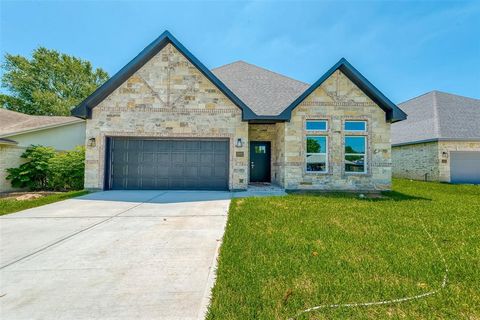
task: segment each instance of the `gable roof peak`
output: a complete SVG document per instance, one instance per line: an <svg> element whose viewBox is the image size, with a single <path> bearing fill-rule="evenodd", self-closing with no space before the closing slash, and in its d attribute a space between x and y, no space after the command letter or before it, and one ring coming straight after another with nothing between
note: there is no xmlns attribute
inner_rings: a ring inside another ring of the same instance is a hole
<svg viewBox="0 0 480 320"><path fill-rule="evenodd" d="M387 120L391 122L401 121L406 119L407 115L384 95L357 70L348 62L346 58L343 57L334 65L302 94L285 109L280 116L286 119L290 119L291 113L295 108L323 83L336 71L339 70L382 109L385 111Z"/></svg>
<svg viewBox="0 0 480 320"><path fill-rule="evenodd" d="M229 99L238 107L242 110L242 117L245 118L254 116L253 111L244 103L207 68L166 29L164 32L146 47L134 58L101 86L72 110L72 115L82 118L91 118L91 110L106 98L136 72L163 49L167 44L171 44L211 82Z"/></svg>

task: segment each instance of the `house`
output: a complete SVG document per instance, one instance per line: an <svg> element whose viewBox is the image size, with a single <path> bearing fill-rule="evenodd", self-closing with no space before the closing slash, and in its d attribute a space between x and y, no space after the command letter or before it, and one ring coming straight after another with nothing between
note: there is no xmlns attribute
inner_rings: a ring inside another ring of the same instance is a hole
<svg viewBox="0 0 480 320"><path fill-rule="evenodd" d="M399 104L401 109L408 113L408 120L392 124L392 137L393 171L394 176L419 180L438 181L456 183L471 183L480 184L480 100L437 91L433 91Z"/></svg>
<svg viewBox="0 0 480 320"><path fill-rule="evenodd" d="M13 190L10 181L6 180L7 173L6 168L18 167L25 160L20 157L27 147L31 145L40 145L53 147L57 150L70 150L76 146L85 144L85 121L74 117L52 116L34 116L16 112L0 108L0 192L9 191Z"/></svg>
<svg viewBox="0 0 480 320"><path fill-rule="evenodd" d="M287 189L355 190L385 190L391 187L391 156L390 133L391 123L405 119L406 115L367 80L343 58L311 85L281 75L244 62L235 62L210 71L175 38L167 30L103 85L73 110L72 115L86 119L86 163L85 186L90 189L186 189L243 190L251 183L273 183Z"/></svg>

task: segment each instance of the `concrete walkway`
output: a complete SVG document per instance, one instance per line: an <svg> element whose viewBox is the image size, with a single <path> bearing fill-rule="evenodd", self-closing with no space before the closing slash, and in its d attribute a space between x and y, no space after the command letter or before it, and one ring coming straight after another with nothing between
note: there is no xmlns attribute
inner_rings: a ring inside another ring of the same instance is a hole
<svg viewBox="0 0 480 320"><path fill-rule="evenodd" d="M111 191L96 193L0 217L0 319L203 319L214 278L213 272L216 256L227 218L227 212L232 192L147 191Z"/></svg>

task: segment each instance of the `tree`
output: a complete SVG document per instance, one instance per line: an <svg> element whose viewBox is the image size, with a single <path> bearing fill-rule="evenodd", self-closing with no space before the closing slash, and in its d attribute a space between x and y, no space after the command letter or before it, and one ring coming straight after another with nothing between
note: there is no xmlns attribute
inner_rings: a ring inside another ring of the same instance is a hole
<svg viewBox="0 0 480 320"><path fill-rule="evenodd" d="M3 74L0 85L8 90L8 94L0 94L0 106L7 109L33 115L70 115L71 108L83 100L108 79L108 74L100 68L94 69L90 62L52 50L47 49L41 46L33 51L31 59L18 55L6 54L4 63L2 64Z"/></svg>

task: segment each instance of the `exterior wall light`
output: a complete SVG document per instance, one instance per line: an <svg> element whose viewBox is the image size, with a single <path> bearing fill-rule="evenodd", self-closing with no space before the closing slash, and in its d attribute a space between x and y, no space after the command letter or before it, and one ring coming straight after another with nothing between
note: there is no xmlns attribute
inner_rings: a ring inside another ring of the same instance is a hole
<svg viewBox="0 0 480 320"><path fill-rule="evenodd" d="M243 142L241 138L238 138L235 145L237 148L242 148L243 146Z"/></svg>
<svg viewBox="0 0 480 320"><path fill-rule="evenodd" d="M442 152L442 158L447 159L448 157L448 152L444 152L446 151Z"/></svg>
<svg viewBox="0 0 480 320"><path fill-rule="evenodd" d="M96 139L94 138L90 138L88 141L88 146L91 147L95 147L96 145Z"/></svg>

